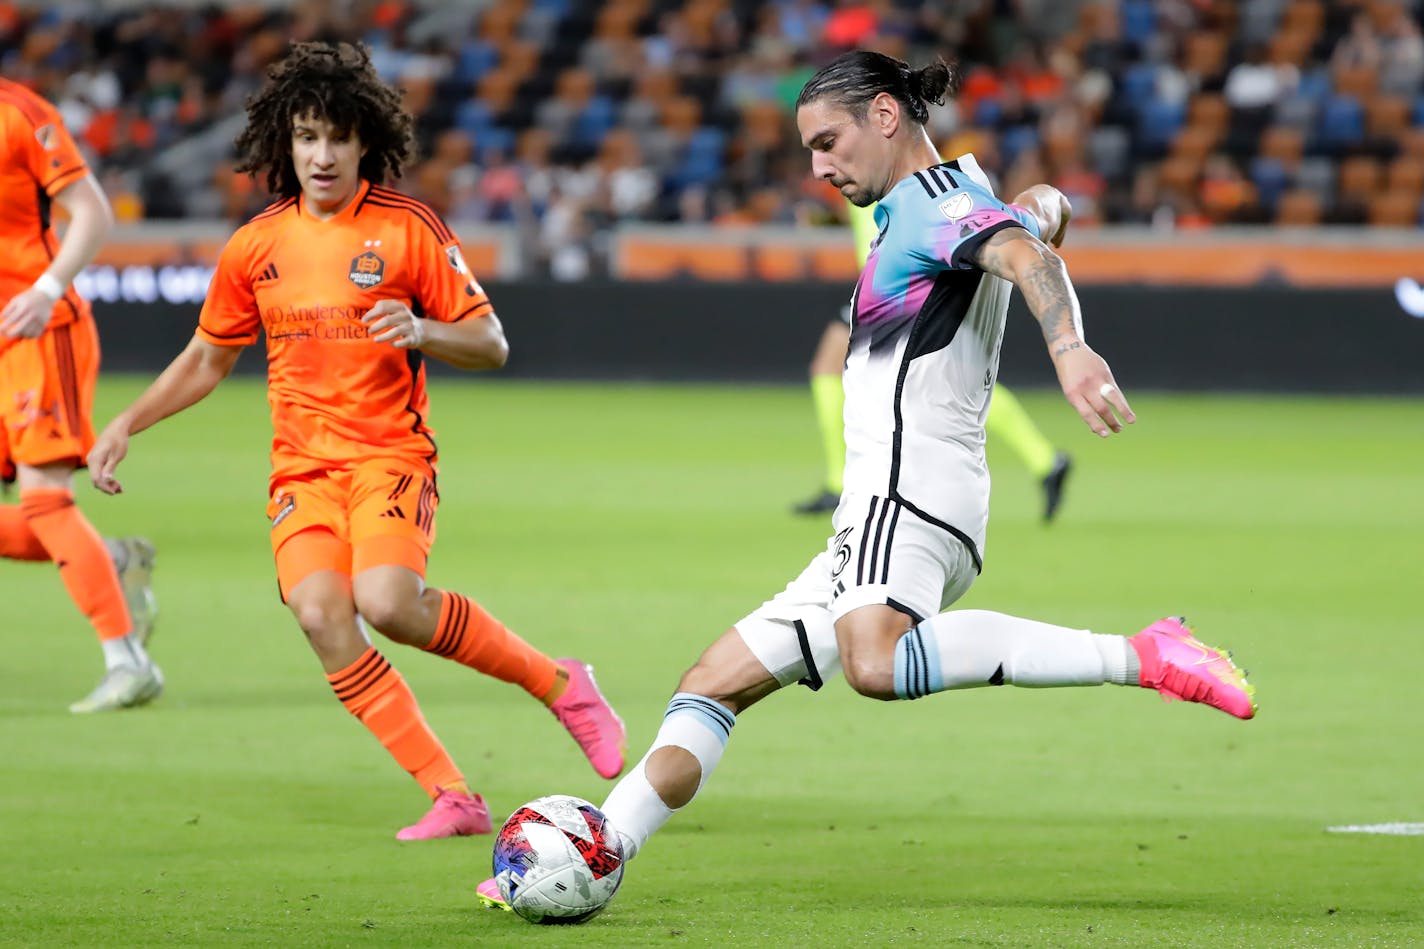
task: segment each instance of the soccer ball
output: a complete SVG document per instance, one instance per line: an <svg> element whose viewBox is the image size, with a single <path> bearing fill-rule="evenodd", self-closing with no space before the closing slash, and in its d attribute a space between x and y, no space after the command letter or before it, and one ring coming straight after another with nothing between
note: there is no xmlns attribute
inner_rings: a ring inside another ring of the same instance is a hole
<svg viewBox="0 0 1424 949"><path fill-rule="evenodd" d="M621 884L624 858L621 839L601 810L586 800L566 795L547 795L517 808L498 833L493 852L493 871L502 898L521 917L537 924L579 924L598 914L610 902Z"/></svg>

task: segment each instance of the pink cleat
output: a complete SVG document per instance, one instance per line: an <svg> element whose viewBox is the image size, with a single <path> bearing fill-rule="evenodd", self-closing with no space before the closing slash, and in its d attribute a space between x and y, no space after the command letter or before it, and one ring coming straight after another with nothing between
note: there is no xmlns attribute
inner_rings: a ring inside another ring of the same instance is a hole
<svg viewBox="0 0 1424 949"><path fill-rule="evenodd" d="M399 841L424 840L491 833L492 825L487 806L479 795L468 795L450 790L441 789L429 811L415 824L400 830L396 836Z"/></svg>
<svg viewBox="0 0 1424 949"><path fill-rule="evenodd" d="M551 705L550 709L578 743L598 774L605 778L614 778L623 770L626 748L626 733L624 724L598 689L590 666L577 660L565 658L555 661L568 672L569 681L566 691Z"/></svg>
<svg viewBox="0 0 1424 949"><path fill-rule="evenodd" d="M1168 617L1152 624L1129 640L1140 660L1140 686L1156 689L1166 700L1180 700L1206 704L1241 719L1251 719L1258 709L1254 688L1241 670L1236 667L1228 653L1202 643L1194 637L1191 629L1178 617Z"/></svg>
<svg viewBox="0 0 1424 949"><path fill-rule="evenodd" d="M509 912L511 908L501 894L496 879L492 877L485 880L476 887L476 895L479 902L487 909L497 909Z"/></svg>

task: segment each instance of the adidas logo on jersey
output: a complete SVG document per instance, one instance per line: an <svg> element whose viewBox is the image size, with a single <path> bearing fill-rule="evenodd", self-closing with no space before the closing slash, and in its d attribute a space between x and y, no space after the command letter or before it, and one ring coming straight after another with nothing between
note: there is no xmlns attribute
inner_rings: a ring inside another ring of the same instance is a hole
<svg viewBox="0 0 1424 949"><path fill-rule="evenodd" d="M381 514L380 517L384 517L406 519L406 516L399 506L393 506Z"/></svg>
<svg viewBox="0 0 1424 949"><path fill-rule="evenodd" d="M269 282L278 279L278 271L274 263L269 263L254 280L254 283L261 282Z"/></svg>

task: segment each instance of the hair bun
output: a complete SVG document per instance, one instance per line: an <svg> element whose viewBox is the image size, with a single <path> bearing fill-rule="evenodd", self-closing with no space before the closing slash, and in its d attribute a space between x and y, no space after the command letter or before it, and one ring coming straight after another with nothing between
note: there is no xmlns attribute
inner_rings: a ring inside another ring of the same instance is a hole
<svg viewBox="0 0 1424 949"><path fill-rule="evenodd" d="M951 85L952 73L950 67L940 59L922 68L910 71L907 82L911 95L924 102L942 105Z"/></svg>

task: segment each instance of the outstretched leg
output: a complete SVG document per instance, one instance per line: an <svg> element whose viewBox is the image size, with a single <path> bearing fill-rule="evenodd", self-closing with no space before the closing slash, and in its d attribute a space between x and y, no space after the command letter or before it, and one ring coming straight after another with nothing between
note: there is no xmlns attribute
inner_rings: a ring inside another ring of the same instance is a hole
<svg viewBox="0 0 1424 949"><path fill-rule="evenodd" d="M1198 642L1178 618L1160 620L1133 637L1094 633L981 610L964 610L941 613L917 624L905 613L884 605L862 607L842 617L836 627L848 684L861 694L880 699L916 699L935 692L998 685L1051 687L1111 684L1140 686L1157 690L1166 697L1207 704L1241 719L1255 715L1254 691L1226 653Z"/></svg>

